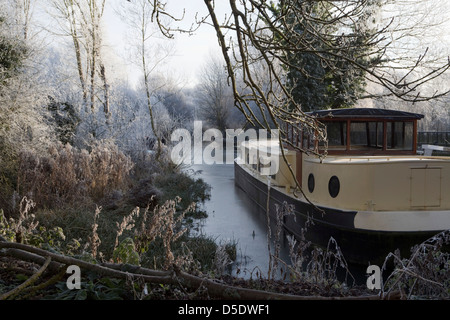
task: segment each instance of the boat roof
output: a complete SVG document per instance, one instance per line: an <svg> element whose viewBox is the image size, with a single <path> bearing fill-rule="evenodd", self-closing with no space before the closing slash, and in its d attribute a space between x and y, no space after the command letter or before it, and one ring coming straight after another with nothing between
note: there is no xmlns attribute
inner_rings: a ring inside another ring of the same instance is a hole
<svg viewBox="0 0 450 320"><path fill-rule="evenodd" d="M373 108L343 108L341 109L334 109L313 111L308 114L317 118L371 118L391 120L406 120L421 119L425 116L421 114L402 111L385 109Z"/></svg>

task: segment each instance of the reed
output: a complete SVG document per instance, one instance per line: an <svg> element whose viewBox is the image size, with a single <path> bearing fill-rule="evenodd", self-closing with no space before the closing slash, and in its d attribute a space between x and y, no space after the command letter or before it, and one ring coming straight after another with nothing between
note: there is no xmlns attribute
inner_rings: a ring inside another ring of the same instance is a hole
<svg viewBox="0 0 450 320"><path fill-rule="evenodd" d="M293 206L285 202L280 205L275 204L275 231L272 236L271 223L267 218L269 257L268 279L275 279L278 271L280 278L284 279L288 278L294 283L299 281L311 283L322 286L348 286L347 281L352 280L351 285L355 283L355 279L351 273L349 267L341 250L337 242L334 238L330 238L326 249L322 249L314 246L305 236L307 230L312 221L307 221L301 230L301 236L298 240L291 235L286 235L289 247L290 265L280 258L280 252L282 237L283 221L285 217L292 216L295 218L293 211ZM343 271L345 275L343 284L337 275ZM274 248L273 253L270 247Z"/></svg>
<svg viewBox="0 0 450 320"><path fill-rule="evenodd" d="M128 177L133 166L131 159L121 152L116 145L108 141L104 141L101 143L95 144L90 152L59 143L49 146L47 155L40 155L32 151L22 151L19 156L17 191L19 195L28 197L35 201L37 208L56 208L75 204L81 201L85 202L89 199L95 202L116 190L125 190L129 181Z"/></svg>
<svg viewBox="0 0 450 320"><path fill-rule="evenodd" d="M402 258L398 250L387 255L381 271L388 273L382 286L382 293L389 293L395 290L399 291L404 299L450 299L450 230L446 230L411 248L411 254L409 258ZM389 267L389 263L393 264L393 270Z"/></svg>

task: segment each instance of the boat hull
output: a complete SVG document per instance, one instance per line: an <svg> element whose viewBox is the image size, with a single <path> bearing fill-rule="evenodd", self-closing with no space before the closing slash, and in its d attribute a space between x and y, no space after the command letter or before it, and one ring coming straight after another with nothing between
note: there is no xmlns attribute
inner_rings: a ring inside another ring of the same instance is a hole
<svg viewBox="0 0 450 320"><path fill-rule="evenodd" d="M283 227L298 240L302 240L302 229L306 240L317 246L326 248L331 237L335 239L347 262L362 265L377 264L381 265L389 253L399 249L402 257L409 257L412 245L419 244L441 231L383 231L359 229L355 227L354 219L358 211L346 211L324 207L317 207L308 202L291 196L279 188L273 187L269 188L267 183L260 178L252 174L250 170L244 168L235 162L235 184L247 194L263 212L267 212L267 199L269 193L269 214L272 219L276 219L277 205L279 209L285 202L293 207L292 214L283 217Z"/></svg>

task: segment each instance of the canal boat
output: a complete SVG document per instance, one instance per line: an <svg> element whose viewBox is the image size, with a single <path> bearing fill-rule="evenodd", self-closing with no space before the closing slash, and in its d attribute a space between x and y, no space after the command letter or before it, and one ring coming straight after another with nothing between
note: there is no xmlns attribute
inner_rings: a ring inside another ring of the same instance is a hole
<svg viewBox="0 0 450 320"><path fill-rule="evenodd" d="M306 239L319 246L326 247L331 237L337 242L346 260L352 263L367 265L372 263L381 264L389 253L399 249L403 256L409 256L411 247L445 230L450 229L450 157L418 154L417 137L418 121L424 117L420 114L392 110L365 108L350 108L317 111L308 114L326 127L327 145L315 139L316 133L307 130L296 124L286 124L287 143L280 146L278 140L245 140L240 147L240 154L235 160L235 182L265 213L268 209L271 217L275 218L277 212L285 203L293 207L292 214L282 216L282 222L285 229L299 239L304 235ZM273 157L278 156L278 172L269 175L260 173L267 167L267 162L259 161L269 154ZM277 144L277 148L268 148L268 144Z"/></svg>

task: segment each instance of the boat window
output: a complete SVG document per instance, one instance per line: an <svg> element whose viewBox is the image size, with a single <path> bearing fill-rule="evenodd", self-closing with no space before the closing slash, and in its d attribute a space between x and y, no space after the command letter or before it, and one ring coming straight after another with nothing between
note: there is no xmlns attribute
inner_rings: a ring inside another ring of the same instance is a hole
<svg viewBox="0 0 450 320"><path fill-rule="evenodd" d="M383 149L383 122L369 122L369 141L368 145L373 148L379 149Z"/></svg>
<svg viewBox="0 0 450 320"><path fill-rule="evenodd" d="M305 149L313 150L315 147L315 138L313 134L308 134L310 135L304 134L303 136L303 140L302 147Z"/></svg>
<svg viewBox="0 0 450 320"><path fill-rule="evenodd" d="M314 191L315 187L315 179L313 174L311 172L308 177L308 189L311 194Z"/></svg>
<svg viewBox="0 0 450 320"><path fill-rule="evenodd" d="M382 149L383 147L383 123L375 121L366 121L364 122L351 122L350 127L350 148L353 150Z"/></svg>
<svg viewBox="0 0 450 320"><path fill-rule="evenodd" d="M340 182L337 176L332 176L329 181L328 187L329 193L332 198L336 198L338 196L340 189Z"/></svg>
<svg viewBox="0 0 450 320"><path fill-rule="evenodd" d="M387 122L387 149L394 150L413 150L413 122L402 122L399 121L395 122Z"/></svg>
<svg viewBox="0 0 450 320"><path fill-rule="evenodd" d="M332 153L341 154L345 151L351 154L375 154L390 153L400 151L408 151L415 152L415 144L414 140L415 134L415 120L405 119L396 121L392 119L378 119L374 118L360 119L344 119L331 119L321 120L326 127L328 144L327 149ZM311 141L315 134L308 134L304 131L302 142L302 148L309 149L315 148L318 144L320 150L326 149L324 141Z"/></svg>
<svg viewBox="0 0 450 320"><path fill-rule="evenodd" d="M253 155L253 159L251 163L252 164L252 168L255 170L256 170L260 171L259 170L258 164L259 164L257 160L257 156L255 155Z"/></svg>
<svg viewBox="0 0 450 320"><path fill-rule="evenodd" d="M345 150L347 143L347 123L342 121L336 121L332 122L325 122L327 129L328 148L332 150ZM323 144L321 142L321 147Z"/></svg>
<svg viewBox="0 0 450 320"><path fill-rule="evenodd" d="M366 127L367 123L365 122L352 122L350 126L350 137L351 149L362 149L366 147L367 147L368 141L367 133L368 129Z"/></svg>

